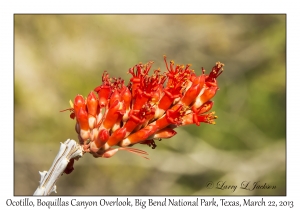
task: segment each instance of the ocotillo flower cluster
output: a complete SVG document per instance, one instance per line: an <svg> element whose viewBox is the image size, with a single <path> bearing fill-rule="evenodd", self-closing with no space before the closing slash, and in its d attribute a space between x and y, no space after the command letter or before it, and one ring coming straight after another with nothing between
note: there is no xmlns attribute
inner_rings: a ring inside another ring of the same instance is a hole
<svg viewBox="0 0 300 210"><path fill-rule="evenodd" d="M202 74L198 77L191 68L191 65L175 65L173 60L168 64L164 55L167 71L162 74L158 68L151 76L149 73L153 62L149 62L144 65L140 63L129 69L129 72L132 76L128 85L126 86L121 78L110 78L108 73L104 72L102 79L102 84L89 93L86 99L81 94L75 97L74 102L70 101L71 106L70 110L72 119L76 118L76 124L75 129L78 134L79 143L82 145L84 152L90 153L95 157L101 157L108 158L114 155L118 150L125 150L142 156L148 154L144 151L130 147L137 143L149 145L154 149L156 147L155 140L169 138L177 134L174 129L180 126L192 124L200 125L201 122L215 124L214 119L217 119L214 112L207 113L211 110L213 104L212 99L218 90L217 77L222 73L224 64L217 62L209 74L205 74L205 70L202 67ZM71 160L69 168L71 172L73 164Z"/></svg>

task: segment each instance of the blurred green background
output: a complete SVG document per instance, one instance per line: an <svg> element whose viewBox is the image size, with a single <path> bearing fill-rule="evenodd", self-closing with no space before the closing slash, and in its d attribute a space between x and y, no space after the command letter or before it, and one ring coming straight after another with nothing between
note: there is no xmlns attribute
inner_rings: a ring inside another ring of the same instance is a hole
<svg viewBox="0 0 300 210"><path fill-rule="evenodd" d="M145 150L149 153L150 161L121 150L111 159L94 158L88 154L75 163L75 169L71 174L62 176L57 183L58 193L53 195L286 195L286 21L286 15L14 15L15 64L14 105L15 117L14 195L32 195L39 183L40 177L38 171L48 170L58 151L60 143L69 138L78 139L74 128L75 122L69 118L69 112L58 112L69 107L68 101L78 94L86 96L92 89L101 84L102 71L107 70L111 76L123 77L127 83L129 76L126 71L139 62L154 61L153 70L159 67L164 71L163 55L179 64L191 63L194 70L200 75L202 66L209 72L217 60L225 63L224 72L218 79L220 89L214 99L215 104L213 109L219 117L216 125L202 124L178 128L176 137L157 142L158 147L154 150L145 145L137 145L137 148ZM277 187L274 189L245 190L240 188L242 181L250 182L249 186L255 182ZM237 186L236 191L216 189L218 182ZM213 182L212 190L207 187L209 182Z"/></svg>

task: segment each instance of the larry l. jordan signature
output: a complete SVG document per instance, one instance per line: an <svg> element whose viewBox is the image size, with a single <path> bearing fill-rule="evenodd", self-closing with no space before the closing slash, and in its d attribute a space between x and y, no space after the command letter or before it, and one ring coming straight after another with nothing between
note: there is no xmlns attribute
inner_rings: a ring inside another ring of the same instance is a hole
<svg viewBox="0 0 300 210"><path fill-rule="evenodd" d="M245 190L253 191L254 190L269 190L276 189L276 186L274 185L269 185L269 184L258 181L253 182L249 181L242 181L239 188ZM213 188L221 190L232 190L233 192L237 189L238 185L231 185L226 183L226 181L219 181L215 183L211 181L208 181L206 187L208 189L213 189Z"/></svg>

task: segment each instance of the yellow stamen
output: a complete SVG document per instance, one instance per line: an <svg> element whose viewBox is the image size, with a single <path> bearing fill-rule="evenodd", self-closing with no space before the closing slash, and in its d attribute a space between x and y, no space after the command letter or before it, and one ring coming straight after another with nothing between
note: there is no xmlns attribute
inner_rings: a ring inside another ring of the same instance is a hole
<svg viewBox="0 0 300 210"><path fill-rule="evenodd" d="M74 107L72 100L70 100L69 103L71 107L71 108L75 108Z"/></svg>

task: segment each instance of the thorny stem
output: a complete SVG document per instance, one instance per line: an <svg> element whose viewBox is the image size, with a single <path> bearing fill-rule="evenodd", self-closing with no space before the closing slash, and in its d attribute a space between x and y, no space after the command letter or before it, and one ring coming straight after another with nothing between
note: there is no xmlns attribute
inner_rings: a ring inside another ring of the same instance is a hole
<svg viewBox="0 0 300 210"><path fill-rule="evenodd" d="M70 159L75 158L74 159L82 157L83 153L82 147L74 140L70 139L68 139L63 144L62 142L58 153L54 160L52 165L48 172L47 171L39 172L41 176L40 184L36 190L33 195L49 195L53 192L57 193L56 192L56 186L55 184L58 179L63 173L67 166L70 160Z"/></svg>

